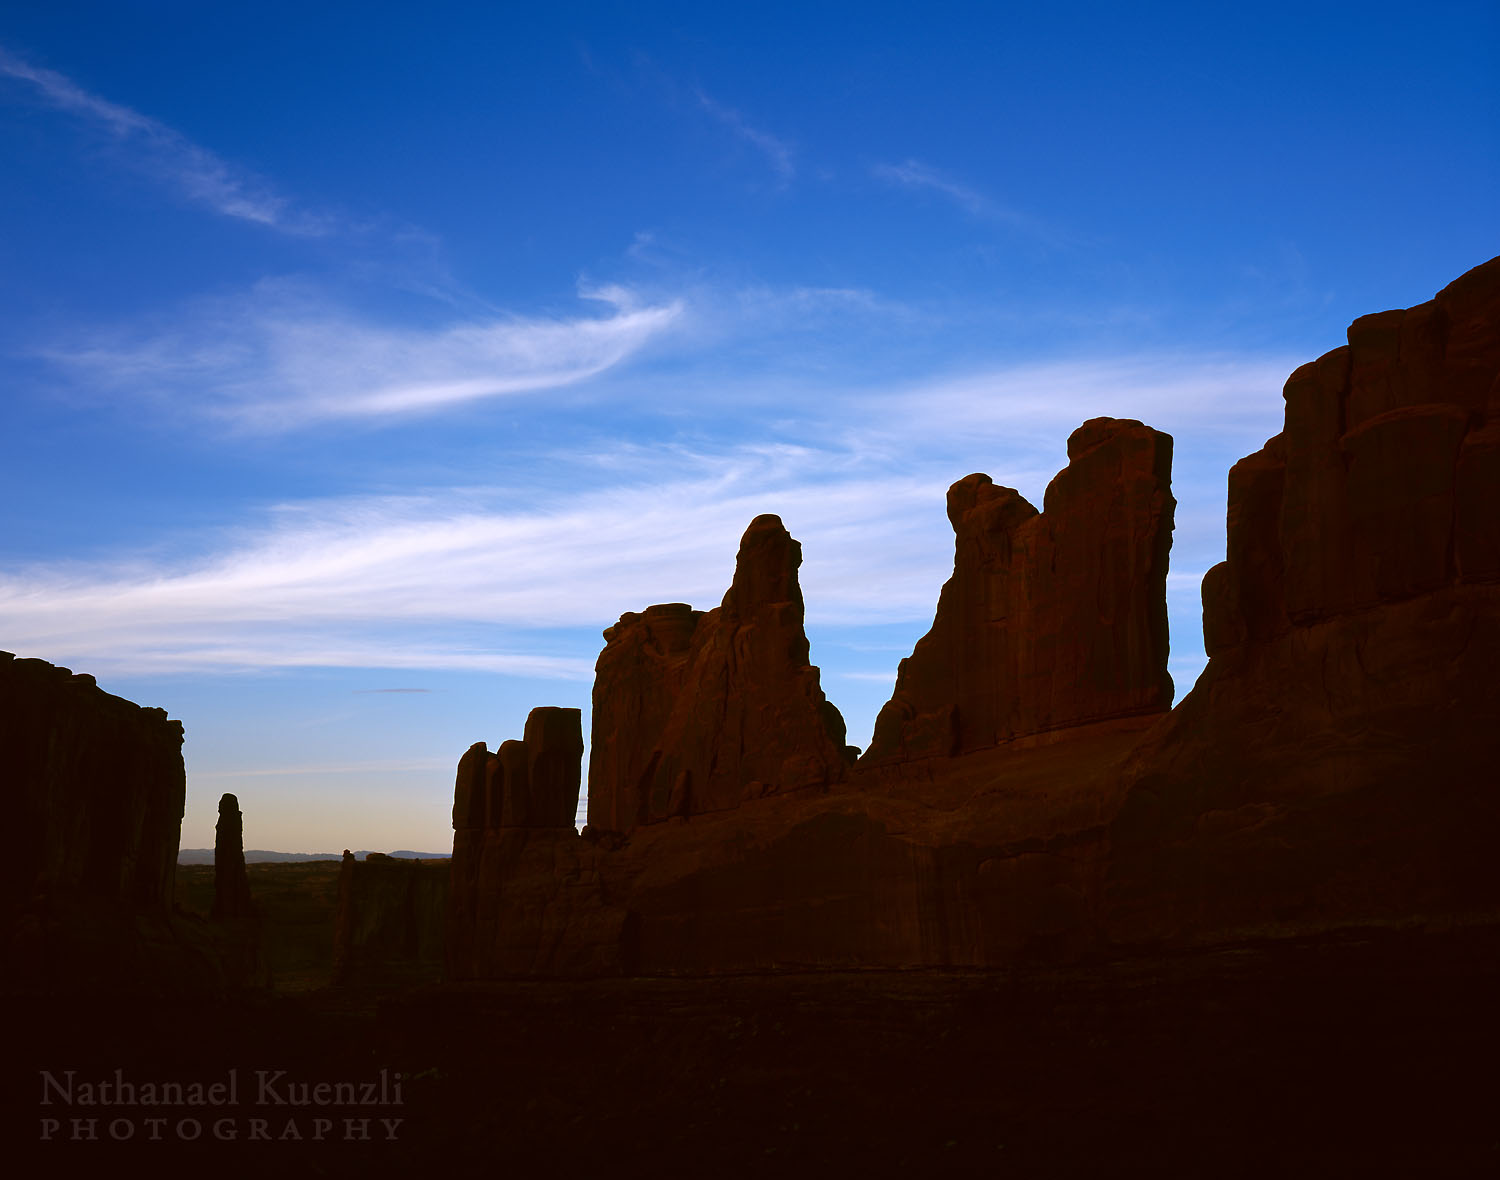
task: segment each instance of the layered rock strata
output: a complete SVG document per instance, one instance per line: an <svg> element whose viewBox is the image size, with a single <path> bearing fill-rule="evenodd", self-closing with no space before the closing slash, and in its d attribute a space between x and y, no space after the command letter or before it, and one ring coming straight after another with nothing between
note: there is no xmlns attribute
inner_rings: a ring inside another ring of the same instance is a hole
<svg viewBox="0 0 1500 1180"><path fill-rule="evenodd" d="M1171 438L1136 421L1101 418L1084 423L1068 440L1068 466L1049 483L1040 513L1014 489L995 486L987 475L972 474L949 488L946 511L956 534L954 573L941 592L933 626L899 667L895 692L878 717L865 763L967 754L1029 735L1112 718L1167 711L1171 703L1165 585L1175 503L1170 491Z"/></svg>
<svg viewBox="0 0 1500 1180"><path fill-rule="evenodd" d="M700 613L683 604L663 604L625 615L603 634L607 643L597 662L594 694L588 822L591 829L624 833L645 822L736 808L745 800L781 791L827 786L845 779L854 751L846 746L843 718L821 691L818 669L810 663L798 573L802 549L775 515L761 515L751 522L740 543L733 582L718 609Z"/></svg>

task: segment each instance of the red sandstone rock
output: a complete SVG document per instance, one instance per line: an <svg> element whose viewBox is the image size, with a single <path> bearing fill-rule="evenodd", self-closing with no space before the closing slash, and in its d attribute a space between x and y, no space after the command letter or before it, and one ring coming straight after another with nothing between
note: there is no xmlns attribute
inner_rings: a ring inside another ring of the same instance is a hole
<svg viewBox="0 0 1500 1180"><path fill-rule="evenodd" d="M848 773L843 718L823 695L803 627L803 602L797 575L802 550L775 515L762 515L752 522L741 541L734 579L719 608L703 614L681 604L650 607L643 615L626 614L608 631L596 672L589 788L589 826L622 833L651 820L736 808L747 798L840 781Z"/></svg>
<svg viewBox="0 0 1500 1180"><path fill-rule="evenodd" d="M880 713L865 764L967 753L1027 735L1084 723L1166 709L1171 703L1164 590L1174 504L1170 491L1171 438L1131 420L1095 419L1082 425L1068 440L1069 465L1049 484L1040 514L1014 490L994 486L987 475L970 475L949 489L948 514L956 535L954 575L943 588L933 626L900 667L895 694Z"/></svg>
<svg viewBox="0 0 1500 1180"><path fill-rule="evenodd" d="M1297 370L1287 382L1285 431L1230 474L1228 558L1204 579L1204 628L1210 663L1194 690L1132 756L1103 886L1104 919L1119 942L1201 937L1325 922L1386 920L1497 904L1491 852L1500 824L1494 769L1500 758L1493 718L1500 650L1500 484L1500 258L1461 276L1427 305L1360 318L1349 328L1349 345Z"/></svg>
<svg viewBox="0 0 1500 1180"><path fill-rule="evenodd" d="M1134 423L1091 422L1070 441L1070 461L1038 514L1019 495L971 475L949 492L957 558L932 630L909 659L870 756L825 792L782 792L751 806L698 811L697 773L742 725L714 721L789 679L803 719L818 702L765 638L806 639L765 603L787 592L787 562L758 556L718 612L666 606L622 618L598 663L593 761L601 776L584 839L549 829L469 828L455 834L473 847L470 936L453 976L938 965L993 966L1121 949L1320 934L1329 928L1492 917L1500 903L1492 852L1500 832L1500 732L1493 723L1500 644L1500 259L1453 282L1431 304L1356 322L1347 345L1296 371L1287 383L1285 429L1230 471L1226 558L1203 579L1206 670L1188 697L1165 717L1163 579L1171 510L1165 438ZM473 756L472 767L521 766L516 754ZM691 824L643 824L676 810L694 814ZM799 750L790 740L774 747L783 764Z"/></svg>
<svg viewBox="0 0 1500 1180"><path fill-rule="evenodd" d="M470 747L460 761L455 789L453 858L448 873L444 945L445 972L450 979L468 979L508 973L559 970L558 964L603 971L617 969L625 911L604 907L596 876L579 867L595 855L594 845L581 841L574 826L581 781L581 712L576 709L541 707L529 712L523 740L508 740L492 755L482 742ZM346 867L353 891L358 870ZM353 935L345 959L355 959ZM580 948L581 958L570 958L570 948Z"/></svg>

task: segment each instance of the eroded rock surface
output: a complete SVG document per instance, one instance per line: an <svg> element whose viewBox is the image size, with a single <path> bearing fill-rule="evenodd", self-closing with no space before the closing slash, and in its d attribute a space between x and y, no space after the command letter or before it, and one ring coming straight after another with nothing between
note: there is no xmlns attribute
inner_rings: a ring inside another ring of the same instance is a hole
<svg viewBox="0 0 1500 1180"><path fill-rule="evenodd" d="M810 664L798 570L802 549L774 514L754 519L741 540L733 583L718 608L700 613L683 604L654 605L641 614L627 613L609 630L596 668L588 823L594 829L626 833L641 823L735 808L747 799L800 788L825 786L844 780L853 753L846 747L843 718L821 691L818 669Z"/></svg>
<svg viewBox="0 0 1500 1180"><path fill-rule="evenodd" d="M605 905L593 863L599 853L593 842L582 840L574 826L581 784L581 712L576 709L542 707L529 712L522 740L504 741L494 753L478 742L465 753L458 766L453 817L455 833L446 921L446 974L456 980L535 972L611 973L619 970L626 911Z"/></svg>
<svg viewBox="0 0 1500 1180"><path fill-rule="evenodd" d="M1069 464L1047 488L1041 514L1015 490L994 485L987 475L973 474L951 486L946 507L956 535L954 574L942 589L933 626L900 665L895 693L878 717L865 763L970 754L1017 738L1111 718L1161 712L1170 707L1173 687L1166 668L1168 645L1165 585L1175 503L1170 491L1171 438L1136 421L1101 418L1087 422L1068 438Z"/></svg>
<svg viewBox="0 0 1500 1180"><path fill-rule="evenodd" d="M1172 510L1167 437L1133 421L1094 420L1076 432L1041 512L977 475L949 492L957 556L932 629L907 661L868 756L850 769L807 658L793 545L774 518L758 518L743 546L734 587L716 612L657 606L610 629L597 672L589 825L581 839L559 829L507 827L495 770L525 759L476 747L459 767L455 849L467 847L464 920L448 946L456 977L889 966L993 967L1195 945L1306 937L1392 925L1500 922L1500 877L1492 869L1500 822L1500 731L1493 722L1500 693L1500 258L1465 275L1424 306L1356 320L1348 344L1291 375L1284 431L1230 471L1225 559L1202 582L1207 670L1169 714L1164 588Z"/></svg>
<svg viewBox="0 0 1500 1180"><path fill-rule="evenodd" d="M1119 941L1151 941L1336 922L1409 920L1416 914L1480 913L1500 902L1491 849L1500 824L1500 741L1494 723L1500 676L1500 259L1463 275L1427 304L1363 317L1350 325L1347 344L1296 370L1285 384L1285 429L1229 472L1227 557L1203 581L1204 635L1210 663L1191 694L1133 755L1125 773L1126 799L1112 829L1113 856L1103 887L1107 922Z"/></svg>

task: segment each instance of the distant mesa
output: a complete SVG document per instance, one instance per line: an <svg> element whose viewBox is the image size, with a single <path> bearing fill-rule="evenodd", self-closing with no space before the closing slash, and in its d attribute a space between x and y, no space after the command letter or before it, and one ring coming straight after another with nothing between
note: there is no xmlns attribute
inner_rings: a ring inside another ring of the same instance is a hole
<svg viewBox="0 0 1500 1180"><path fill-rule="evenodd" d="M243 852L246 864L277 862L339 861L342 854L334 852L296 853L251 849ZM210 865L214 863L214 849L183 849L178 852L177 863L184 865ZM388 855L396 858L413 859L446 859L450 852L418 852L404 849L392 851ZM370 854L370 850L359 850L354 854L362 859Z"/></svg>

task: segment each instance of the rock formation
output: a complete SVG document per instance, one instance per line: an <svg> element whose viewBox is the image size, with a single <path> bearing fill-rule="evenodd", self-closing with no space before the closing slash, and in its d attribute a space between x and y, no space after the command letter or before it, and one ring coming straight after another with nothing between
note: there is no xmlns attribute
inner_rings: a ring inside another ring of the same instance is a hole
<svg viewBox="0 0 1500 1180"><path fill-rule="evenodd" d="M243 822L236 795L226 793L221 798L218 809L219 816L216 826L213 919L217 921L250 920L254 915L243 849Z"/></svg>
<svg viewBox="0 0 1500 1180"><path fill-rule="evenodd" d="M167 719L166 711L141 707L98 689L95 679L36 659L16 659L9 653L0 653L0 742L11 792L14 830L27 836L4 859L7 899L54 893L83 894L118 900L163 913L170 910L173 874L185 796L181 723Z"/></svg>
<svg viewBox="0 0 1500 1180"><path fill-rule="evenodd" d="M478 742L465 753L458 767L453 818L455 833L447 916L446 974L453 980L532 971L610 971L619 968L619 931L625 912L605 907L591 863L597 854L593 845L581 840L574 825L581 785L581 712L576 709L540 707L529 713L522 740L503 741L495 754Z"/></svg>
<svg viewBox="0 0 1500 1180"><path fill-rule="evenodd" d="M795 575L799 552L773 517L752 524L725 605L702 615L682 605L654 607L609 629L598 666L587 829L507 827L503 784L524 759L473 748L459 767L449 961L455 979L515 973L714 972L801 967L997 966L1419 922L1437 924L1500 919L1497 689L1500 685L1500 258L1464 275L1426 305L1356 320L1348 344L1291 375L1283 432L1230 471L1226 559L1203 578L1206 672L1170 713L1163 590L1173 506L1167 483L1171 440L1135 421L1094 420L1077 431L1039 514L1015 493L970 475L949 492L957 555L932 628L907 661L867 756L851 767L808 658Z"/></svg>
<svg viewBox="0 0 1500 1180"><path fill-rule="evenodd" d="M1500 814L1494 710L1500 684L1500 259L1463 275L1426 304L1360 318L1349 327L1348 344L1295 371L1285 385L1285 429L1229 474L1227 559L1203 578L1203 626L1209 664L1193 692L1133 755L1126 772L1127 798L1111 829L1114 852L1104 887L1108 922L1120 941L1208 937L1217 930L1297 923L1410 918L1414 912L1454 914L1500 902L1491 854Z"/></svg>
<svg viewBox="0 0 1500 1180"><path fill-rule="evenodd" d="M370 853L361 861L345 849L340 870L335 917L332 978L335 984L404 984L435 981L441 974L444 955L444 927L449 895L450 865L447 860L427 861Z"/></svg>
<svg viewBox="0 0 1500 1180"><path fill-rule="evenodd" d="M1014 490L995 486L987 475L972 474L949 488L946 510L956 535L954 574L942 590L933 626L900 665L894 695L879 715L865 762L951 756L992 747L1007 740L1110 718L1166 711L1172 702L1164 589L1175 502L1170 492L1171 438L1136 421L1101 418L1084 423L1068 440L1068 465L1047 487L1042 514Z"/></svg>
<svg viewBox="0 0 1500 1180"><path fill-rule="evenodd" d="M173 881L185 796L182 726L160 709L144 708L100 690L92 676L0 652L0 758L9 792L11 847L1 862L5 975L0 985L6 993L29 995L201 996L248 985L237 948L216 929L173 912Z"/></svg>
<svg viewBox="0 0 1500 1180"><path fill-rule="evenodd" d="M741 540L733 582L718 609L700 613L683 604L654 605L641 614L628 613L603 633L607 643L597 662L589 782L589 827L602 831L627 832L643 822L736 808L745 800L774 792L824 786L843 780L854 751L845 745L844 720L820 689L818 669L810 664L798 574L802 550L775 515L762 515L753 520Z"/></svg>

